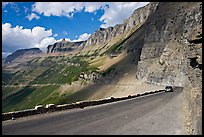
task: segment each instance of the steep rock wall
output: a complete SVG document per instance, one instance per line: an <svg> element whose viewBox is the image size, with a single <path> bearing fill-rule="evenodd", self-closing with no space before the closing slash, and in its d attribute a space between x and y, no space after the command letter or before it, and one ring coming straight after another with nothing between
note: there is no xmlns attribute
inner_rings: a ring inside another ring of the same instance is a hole
<svg viewBox="0 0 204 137"><path fill-rule="evenodd" d="M202 102L202 3L196 2L174 2L172 3L162 2L158 4L157 9L151 16L149 16L143 27L145 27L144 38L144 43L138 64L136 75L138 79L145 81L148 83L166 85L171 85L180 86L184 87L184 93L188 110L190 114L190 118L188 120L189 124L191 127L189 131L190 134L202 134L202 124L201 119L202 105L201 100Z"/></svg>
<svg viewBox="0 0 204 137"><path fill-rule="evenodd" d="M117 24L117 25L113 27L109 27L105 29L103 28L95 32L90 36L88 40L84 42L81 46L82 46L101 45L110 41L116 37L123 35L127 35L126 34L131 32L133 28L137 26L138 29L146 20L149 15L155 10L158 3L151 3L141 8L135 10L132 15L121 24Z"/></svg>

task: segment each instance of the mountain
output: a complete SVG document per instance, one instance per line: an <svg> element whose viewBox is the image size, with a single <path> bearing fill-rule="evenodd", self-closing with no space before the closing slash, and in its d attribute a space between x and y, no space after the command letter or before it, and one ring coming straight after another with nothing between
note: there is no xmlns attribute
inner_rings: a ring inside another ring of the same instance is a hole
<svg viewBox="0 0 204 137"><path fill-rule="evenodd" d="M118 24L113 27L109 27L104 29L100 29L92 34L88 39L88 40L83 43L83 46L100 45L107 43L117 38L118 37L122 37L129 34L138 28L145 22L149 15L150 14L155 10L156 4L157 3L150 3L152 4L147 4L147 5L141 8L136 9L128 19L124 20L125 21L121 24Z"/></svg>
<svg viewBox="0 0 204 137"><path fill-rule="evenodd" d="M27 62L28 67L19 69L15 68L4 68L2 72L3 76L2 85L3 94L2 101L2 108L3 112L23 109L32 108L36 105L40 104L44 105L48 103L60 104L69 103L86 100L95 100L103 98L125 96L148 90L157 90L163 88L168 85L183 87L182 98L183 96L184 115L187 125L188 134L202 134L202 2L154 2L134 11L132 15L121 24L107 28L101 28L95 32L85 42L73 43L64 40L49 46L47 53L67 53L68 50L70 54L61 54L59 55L45 54L45 56L35 58Z"/></svg>
<svg viewBox="0 0 204 137"><path fill-rule="evenodd" d="M151 3L142 8L140 8L134 11L132 15L121 24L118 24L113 27L103 28L101 28L93 33L86 41L76 42L69 42L64 40L56 43L47 47L47 53L60 52L68 52L76 49L81 50L83 49L84 51L84 47L99 45L100 46L110 43L113 43L119 39L120 39L129 35L142 25L145 21L149 15L149 14L155 10L156 4L157 3Z"/></svg>
<svg viewBox="0 0 204 137"><path fill-rule="evenodd" d="M64 38L62 41L54 43L54 44L48 46L47 49L47 53L51 53L62 52L69 52L74 50L78 48L78 46L79 46L84 42L82 41L76 42L72 42L66 41Z"/></svg>
<svg viewBox="0 0 204 137"><path fill-rule="evenodd" d="M44 53L38 48L31 48L29 49L21 49L16 51L10 55L6 57L5 62L9 63L7 62L13 62L15 60L19 60L26 57L27 56L36 56L36 55Z"/></svg>

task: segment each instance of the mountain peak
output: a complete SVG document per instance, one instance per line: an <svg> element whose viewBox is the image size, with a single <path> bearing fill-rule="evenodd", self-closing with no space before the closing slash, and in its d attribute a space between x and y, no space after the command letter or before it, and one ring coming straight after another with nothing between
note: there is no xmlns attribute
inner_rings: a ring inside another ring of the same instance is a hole
<svg viewBox="0 0 204 137"><path fill-rule="evenodd" d="M38 54L42 54L43 52L38 48L31 48L27 49L21 49L17 50L13 53L10 55L6 57L5 62L13 62L15 59L24 57L25 56L29 56Z"/></svg>

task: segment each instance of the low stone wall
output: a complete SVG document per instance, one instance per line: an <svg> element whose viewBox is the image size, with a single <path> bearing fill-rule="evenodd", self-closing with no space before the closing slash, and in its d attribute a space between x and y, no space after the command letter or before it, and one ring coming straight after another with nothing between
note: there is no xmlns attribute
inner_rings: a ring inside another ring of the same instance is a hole
<svg viewBox="0 0 204 137"><path fill-rule="evenodd" d="M83 108L89 106L93 106L102 104L114 102L129 99L139 97L156 93L166 91L164 90L158 90L156 91L150 91L143 93L134 95L130 95L126 97L116 98L112 97L107 99L103 99L94 101L84 101L70 104L58 105L54 107L48 108L31 109L19 111L4 113L2 113L2 121L8 120L10 119L23 117L37 114L46 113L50 112L66 110L66 109Z"/></svg>

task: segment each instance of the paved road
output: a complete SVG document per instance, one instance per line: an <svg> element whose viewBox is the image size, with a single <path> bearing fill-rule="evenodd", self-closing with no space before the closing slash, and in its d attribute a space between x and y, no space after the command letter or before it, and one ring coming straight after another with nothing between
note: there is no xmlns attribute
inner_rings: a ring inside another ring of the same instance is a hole
<svg viewBox="0 0 204 137"><path fill-rule="evenodd" d="M183 96L182 89L178 88L173 92L164 92L138 98L129 99L124 101L117 102L91 107L87 107L83 109L79 109L56 112L51 113L26 117L15 120L11 120L2 122L2 131L3 135L10 134L64 134L68 135L77 134L89 135L96 134L148 134L160 135L158 134L184 134L183 129L183 121L182 100Z"/></svg>

